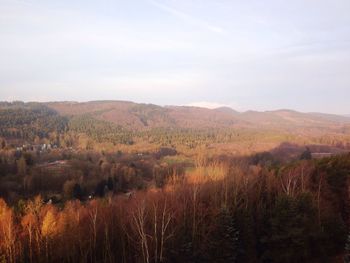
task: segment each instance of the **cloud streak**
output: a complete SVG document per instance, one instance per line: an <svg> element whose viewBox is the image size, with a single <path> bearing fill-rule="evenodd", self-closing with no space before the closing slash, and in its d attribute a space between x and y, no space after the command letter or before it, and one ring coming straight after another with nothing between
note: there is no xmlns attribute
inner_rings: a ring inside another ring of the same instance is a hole
<svg viewBox="0 0 350 263"><path fill-rule="evenodd" d="M165 5L153 0L150 0L149 3L155 7L168 13L188 24L202 28L203 28L213 33L221 35L226 35L229 33L223 28L215 25L211 25L211 24L203 20L197 18L184 12L178 10L169 6Z"/></svg>

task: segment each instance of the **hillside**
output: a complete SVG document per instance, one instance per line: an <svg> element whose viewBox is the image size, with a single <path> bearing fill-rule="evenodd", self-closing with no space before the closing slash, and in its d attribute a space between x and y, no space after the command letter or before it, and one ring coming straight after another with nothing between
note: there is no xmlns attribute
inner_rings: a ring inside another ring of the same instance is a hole
<svg viewBox="0 0 350 263"><path fill-rule="evenodd" d="M229 108L208 109L199 107L165 106L116 101L95 101L86 103L66 102L44 103L0 103L0 258L8 262L81 262L116 262L118 258L130 263L149 262L179 263L184 262L263 262L340 262L345 245L349 219L349 200L348 196L350 164L350 127L348 117L315 113L302 113L290 110L237 112ZM149 255L149 260L144 260L145 250Z"/></svg>
<svg viewBox="0 0 350 263"><path fill-rule="evenodd" d="M176 106L169 106L163 107L151 104L139 104L131 102L121 101L93 101L84 103L68 102L62 102L46 103L47 106L55 110L62 115L66 116L85 115L87 114L94 118L110 122L131 130L142 130L156 128L194 128L198 129L205 128L221 128L237 126L243 126L248 124L242 119L236 118L235 114L220 109L214 110L196 107Z"/></svg>
<svg viewBox="0 0 350 263"><path fill-rule="evenodd" d="M121 145L132 146L127 151L154 150L158 147L173 147L184 152L191 150L203 145L214 151L218 150L222 152L237 154L244 154L271 149L284 142L292 142L300 145L313 144L323 144L335 146L342 148L348 147L350 140L350 118L330 114L312 113L302 113L290 110L282 110L261 112L255 111L238 112L230 108L209 109L205 108L184 106L159 106L151 104L141 104L124 101L94 101L85 103L71 102L29 103L18 102L10 103L6 102L0 103L0 135L10 144L18 146L27 143L49 143L59 146L69 146L87 149L94 148L116 150Z"/></svg>
<svg viewBox="0 0 350 263"><path fill-rule="evenodd" d="M163 107L151 104L140 104L124 101L94 101L85 103L69 102L59 102L47 103L46 105L64 116L83 115L87 114L96 119L107 121L131 130L145 130L155 128L189 128L193 129L212 128L256 128L279 129L293 130L303 128L308 128L332 130L341 128L345 125L350 124L350 118L336 115L317 113L303 113L290 110L281 110L260 112L254 111L239 112L227 107L212 109L184 106L167 106Z"/></svg>
<svg viewBox="0 0 350 263"><path fill-rule="evenodd" d="M0 136L12 139L18 138L33 141L37 138L41 138L48 137L50 133L59 133L64 132L68 121L67 119L61 116L55 111L39 103L26 103L20 102L8 103L0 102Z"/></svg>

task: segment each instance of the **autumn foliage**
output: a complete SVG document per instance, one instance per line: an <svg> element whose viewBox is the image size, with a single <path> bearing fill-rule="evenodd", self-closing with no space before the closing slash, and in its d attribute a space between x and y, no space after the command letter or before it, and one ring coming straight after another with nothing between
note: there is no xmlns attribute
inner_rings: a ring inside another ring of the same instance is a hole
<svg viewBox="0 0 350 263"><path fill-rule="evenodd" d="M328 158L321 161L302 161L276 169L268 169L243 163L231 163L208 160L198 157L195 168L182 176L175 173L169 177L164 187L135 192L128 195L122 194L84 202L78 201L69 201L60 206L44 203L40 196L12 208L8 207L4 201L0 199L0 258L5 262L156 262L309 262L321 262L325 259L331 262L332 258L342 252L344 245L348 220L347 173L350 169L349 156Z"/></svg>

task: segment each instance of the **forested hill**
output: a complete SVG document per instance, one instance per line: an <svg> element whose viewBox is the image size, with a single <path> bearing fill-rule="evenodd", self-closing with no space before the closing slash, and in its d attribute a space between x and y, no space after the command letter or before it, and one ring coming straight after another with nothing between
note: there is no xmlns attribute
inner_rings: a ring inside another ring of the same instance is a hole
<svg viewBox="0 0 350 263"><path fill-rule="evenodd" d="M64 116L81 115L88 115L96 119L107 121L113 123L130 130L146 130L154 128L189 128L193 129L210 128L233 128L231 127L287 129L290 130L303 128L328 129L338 128L350 124L350 118L331 114L311 113L302 113L290 110L282 110L261 112L253 111L241 112L241 113L227 107L214 109L209 109L196 107L180 106L167 106L163 107L151 104L140 104L124 101L94 101L85 103L69 102L62 102L46 103L47 106L55 110Z"/></svg>
<svg viewBox="0 0 350 263"><path fill-rule="evenodd" d="M245 121L237 118L231 113L195 107L174 107L176 106L163 107L151 104L139 104L131 102L119 101L96 101L94 102L80 103L68 102L48 103L47 106L66 116L88 115L96 119L107 121L118 125L130 130L147 130L155 128L194 128L198 129L205 128L218 128L248 125Z"/></svg>
<svg viewBox="0 0 350 263"><path fill-rule="evenodd" d="M50 138L50 142L56 144L63 141L72 141L73 134L83 134L99 143L106 142L114 144L133 144L135 140L164 145L185 145L191 148L204 143L227 143L248 140L243 136L248 135L250 140L269 137L274 142L282 142L286 135L301 136L304 141L307 136L320 137L327 135L327 142L334 144L332 139L328 135L343 136L350 136L350 118L330 114L310 113L304 113L288 110L261 112L253 111L239 112L227 107L215 109L183 106L167 106L163 107L151 104L140 104L123 101L93 101L84 103L70 102L58 102L46 103L0 102L0 137L13 141L17 139L21 139L16 145L26 142L39 141L44 138ZM265 137L250 135L263 132Z"/></svg>
<svg viewBox="0 0 350 263"><path fill-rule="evenodd" d="M16 102L10 103L4 102L0 102L0 136L7 138L15 138L33 141L38 138L39 139L47 137L51 134L58 134L66 131L68 123L68 118L61 116L54 110L49 108L43 104L37 103L30 103Z"/></svg>

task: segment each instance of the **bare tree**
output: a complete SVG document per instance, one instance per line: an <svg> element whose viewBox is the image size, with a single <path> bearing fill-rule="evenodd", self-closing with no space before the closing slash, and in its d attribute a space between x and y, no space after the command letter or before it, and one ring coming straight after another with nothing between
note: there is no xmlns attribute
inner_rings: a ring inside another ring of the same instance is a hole
<svg viewBox="0 0 350 263"><path fill-rule="evenodd" d="M150 259L149 251L148 240L147 241L149 235L146 232L146 216L145 201L142 201L142 202L138 204L132 216L133 218L133 222L137 232L142 253L143 261L145 263L149 263Z"/></svg>

